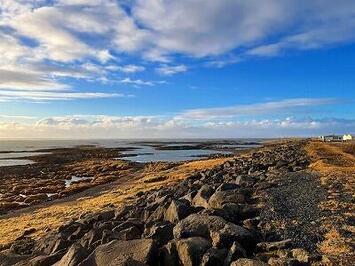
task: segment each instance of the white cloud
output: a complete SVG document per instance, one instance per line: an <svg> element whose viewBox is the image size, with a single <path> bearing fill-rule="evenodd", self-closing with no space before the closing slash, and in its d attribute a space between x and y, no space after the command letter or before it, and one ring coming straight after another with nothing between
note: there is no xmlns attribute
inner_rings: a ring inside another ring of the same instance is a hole
<svg viewBox="0 0 355 266"><path fill-rule="evenodd" d="M47 101L52 101L80 99L108 98L117 97L128 97L130 96L118 93L111 93L89 92L62 92L40 91L18 91L0 90L0 101L21 101L25 100L38 102Z"/></svg>
<svg viewBox="0 0 355 266"><path fill-rule="evenodd" d="M156 67L157 72L163 75L173 75L178 73L185 72L188 70L187 66L180 64L182 65L171 66L167 65L163 65L157 68Z"/></svg>
<svg viewBox="0 0 355 266"><path fill-rule="evenodd" d="M155 84L151 81L144 81L140 79L137 79L135 80L128 77L123 79L120 82L125 84L129 84L139 86L152 86Z"/></svg>
<svg viewBox="0 0 355 266"><path fill-rule="evenodd" d="M291 49L317 49L341 43L353 42L355 38L355 2L347 0L300 1L288 0L243 1L185 0L178 1L142 0L119 2L111 0L62 0L54 2L25 0L0 0L0 52L2 56L0 66L3 70L12 67L25 66L28 72L34 71L37 64L48 65L53 68L53 64L66 63L62 66L75 73L73 66L92 64L94 60L105 66L110 61L110 65L100 77L85 74L79 77L91 80L107 80L107 73L118 70L127 73L135 73L145 70L142 66L130 64L123 66L115 65L120 54L171 64L157 67L157 71L162 74L170 75L187 71L187 65L174 65L174 57L180 54L195 57L207 57L209 66L220 67L247 59L250 56L275 56ZM49 71L38 78L46 80L51 78ZM122 5L128 6L130 13L123 9ZM228 56L232 49L237 56ZM54 77L51 83L59 83Z"/></svg>
<svg viewBox="0 0 355 266"><path fill-rule="evenodd" d="M68 89L70 86L63 84L59 83L54 80L47 77L42 76L37 72L22 70L21 69L17 70L9 70L0 68L0 93L1 89L16 90L44 90L51 91Z"/></svg>
<svg viewBox="0 0 355 266"><path fill-rule="evenodd" d="M128 64L130 65L118 66L117 65L117 70L121 71L125 73L133 73L140 72L145 70L145 67L132 64Z"/></svg>
<svg viewBox="0 0 355 266"><path fill-rule="evenodd" d="M202 119L206 119L219 118L239 116L246 115L258 115L275 114L275 112L286 112L287 110L291 110L309 107L314 106L336 104L334 103L339 103L339 99L325 98L296 98L292 99L286 99L279 101L260 103L241 105L227 107L213 108L197 109L187 110L180 115L185 118Z"/></svg>
<svg viewBox="0 0 355 266"><path fill-rule="evenodd" d="M280 137L291 136L316 136L320 134L327 134L332 133L341 134L349 132L355 132L355 120L337 119L334 118L330 119L296 119L292 118L237 121L233 120L224 122L208 121L202 124L197 124L192 120L183 120L179 118L165 118L153 116L114 116L92 115L72 115L74 116L55 117L51 117L40 119L30 123L26 122L0 122L0 137L16 137L29 138L33 137L72 138L115 138L150 138L159 137L182 138L195 137L199 138L204 137Z"/></svg>
<svg viewBox="0 0 355 266"><path fill-rule="evenodd" d="M150 1L138 0L137 4L133 6L133 15L136 20L150 30L153 36L151 40L156 54L182 53L198 57L224 54L234 49L243 49L248 48L252 50L248 54L268 55L281 48L304 49L321 48L325 46L342 42L350 42L354 40L355 34L355 2L347 0L335 1L329 0L317 1L271 0L259 1L255 0L245 1L208 1L198 0L164 1L154 0ZM276 39L277 46L264 47L270 38Z"/></svg>

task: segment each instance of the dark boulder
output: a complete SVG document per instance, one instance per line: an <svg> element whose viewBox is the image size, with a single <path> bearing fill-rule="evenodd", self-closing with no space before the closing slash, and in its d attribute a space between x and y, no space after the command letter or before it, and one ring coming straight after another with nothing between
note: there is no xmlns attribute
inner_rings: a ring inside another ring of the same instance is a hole
<svg viewBox="0 0 355 266"><path fill-rule="evenodd" d="M205 238L199 237L190 237L192 238L182 239L177 241L176 243L176 247L179 258L183 266L196 266L200 264L201 260L202 257L206 250L211 247L211 245L210 241L206 240Z"/></svg>
<svg viewBox="0 0 355 266"><path fill-rule="evenodd" d="M155 245L153 240L149 239L139 239L126 241L115 240L103 245L98 246L93 253L92 253L83 261L78 265L83 266L115 266L132 265L137 262L148 264L154 259L155 251Z"/></svg>
<svg viewBox="0 0 355 266"><path fill-rule="evenodd" d="M249 231L242 227L229 222L218 216L213 216L197 214L193 214L182 220L174 227L173 233L175 238L186 238L191 237L198 236L210 239L212 234L212 240L215 239L215 244L221 246L225 246L229 245L233 241L237 241L243 245L243 247L253 247L255 241L253 235Z"/></svg>
<svg viewBox="0 0 355 266"><path fill-rule="evenodd" d="M172 223L176 223L189 215L194 212L194 210L190 205L190 203L186 200L173 200L168 208L165 213L165 220L166 220Z"/></svg>
<svg viewBox="0 0 355 266"><path fill-rule="evenodd" d="M52 266L75 266L85 259L88 255L89 255L87 250L84 248L78 243L72 245L64 256L55 264Z"/></svg>
<svg viewBox="0 0 355 266"><path fill-rule="evenodd" d="M225 261L225 265L230 265L231 262L243 257L246 257L247 255L247 251L237 242L233 242L233 243L228 252L228 254Z"/></svg>
<svg viewBox="0 0 355 266"><path fill-rule="evenodd" d="M208 207L210 208L214 208L218 209L223 207L222 206L226 203L231 203L240 204L245 203L245 198L243 194L239 193L238 189L236 190L216 191L209 199L208 203Z"/></svg>
<svg viewBox="0 0 355 266"><path fill-rule="evenodd" d="M50 255L41 255L34 258L29 261L29 264L32 266L43 266L52 265L62 258L66 251L62 250Z"/></svg>
<svg viewBox="0 0 355 266"><path fill-rule="evenodd" d="M224 265L224 262L228 252L227 253L227 249L225 249L209 248L205 253L202 258L200 266L207 266Z"/></svg>
<svg viewBox="0 0 355 266"><path fill-rule="evenodd" d="M158 246L160 246L164 245L172 239L173 239L173 232L174 224L173 224L169 222L161 222L156 224L155 224L148 228L144 231L143 236L145 238L149 238L154 239Z"/></svg>
<svg viewBox="0 0 355 266"><path fill-rule="evenodd" d="M213 188L211 186L207 185L203 185L198 191L196 195L193 199L192 201L192 205L196 207L201 207L208 208L208 201L211 196L214 192Z"/></svg>
<svg viewBox="0 0 355 266"><path fill-rule="evenodd" d="M24 238L18 240L13 243L10 248L10 251L13 253L21 255L27 255L32 254L33 250L34 250L35 242L32 238L28 237L24 237Z"/></svg>

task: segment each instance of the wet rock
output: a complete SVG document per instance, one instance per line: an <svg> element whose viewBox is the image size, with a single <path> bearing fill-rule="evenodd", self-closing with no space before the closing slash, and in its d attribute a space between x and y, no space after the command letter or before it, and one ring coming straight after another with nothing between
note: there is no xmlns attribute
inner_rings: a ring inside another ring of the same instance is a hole
<svg viewBox="0 0 355 266"><path fill-rule="evenodd" d="M98 266L105 266L134 265L129 263L138 262L147 264L154 259L155 252L155 248L154 241L150 239L140 239L136 240L132 240L126 241L115 240L103 245L98 246L93 253L92 253L83 261L78 265L83 266L89 266L93 265Z"/></svg>
<svg viewBox="0 0 355 266"><path fill-rule="evenodd" d="M83 260L89 255L87 250L84 248L78 243L72 245L64 256L55 264L52 266L74 266L78 264Z"/></svg>
<svg viewBox="0 0 355 266"><path fill-rule="evenodd" d="M226 203L233 203L240 204L245 203L245 198L243 194L238 193L238 190L226 190L224 191L216 191L210 198L208 202L208 207L211 208L217 208L215 209L221 208Z"/></svg>
<svg viewBox="0 0 355 266"><path fill-rule="evenodd" d="M208 208L208 201L210 197L214 192L213 188L211 186L207 185L203 185L198 191L196 195L193 199L192 201L192 205L196 207L201 207Z"/></svg>
<svg viewBox="0 0 355 266"><path fill-rule="evenodd" d="M241 258L231 263L230 266L266 266L269 265L261 261L250 259L245 258Z"/></svg>
<svg viewBox="0 0 355 266"><path fill-rule="evenodd" d="M192 238L182 239L177 241L176 243L176 247L179 258L181 262L184 266L194 266L199 265L202 257L205 251L209 248L210 248L211 244L209 241L204 238L200 237L190 237Z"/></svg>
<svg viewBox="0 0 355 266"><path fill-rule="evenodd" d="M168 208L165 213L165 220L169 221L172 223L176 223L181 220L183 219L192 213L193 213L194 209L192 208L187 200L173 200Z"/></svg>

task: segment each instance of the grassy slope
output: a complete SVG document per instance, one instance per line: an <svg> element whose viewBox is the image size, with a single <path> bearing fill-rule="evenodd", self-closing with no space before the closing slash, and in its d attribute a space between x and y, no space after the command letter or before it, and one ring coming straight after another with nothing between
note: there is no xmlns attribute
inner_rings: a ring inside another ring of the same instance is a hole
<svg viewBox="0 0 355 266"><path fill-rule="evenodd" d="M189 162L174 166L162 163L150 164L146 166L143 170L133 176L128 176L108 185L113 187L107 191L101 193L94 193L91 195L87 193L81 193L82 197L75 197L66 201L54 202L37 207L30 211L25 209L0 218L0 244L6 244L20 236L26 229L35 228L36 232L33 236L40 236L44 234L46 230L56 228L73 218L76 218L84 212L93 212L103 210L107 205L112 204L118 207L123 204L129 202L129 198L138 192L157 188L161 186L167 186L187 177L197 171L214 167L225 162L229 158L221 158L217 159L204 160Z"/></svg>
<svg viewBox="0 0 355 266"><path fill-rule="evenodd" d="M353 259L355 255L353 250L354 244L353 236L355 229L351 224L355 217L355 206L353 202L355 195L355 143L332 143L310 142L306 149L311 158L312 162L310 168L316 171L320 174L320 179L322 184L327 190L327 200L321 203L320 208L329 212L328 216L324 218L322 224L325 234L325 239L319 246L319 250L324 254L334 259L337 263L345 265Z"/></svg>

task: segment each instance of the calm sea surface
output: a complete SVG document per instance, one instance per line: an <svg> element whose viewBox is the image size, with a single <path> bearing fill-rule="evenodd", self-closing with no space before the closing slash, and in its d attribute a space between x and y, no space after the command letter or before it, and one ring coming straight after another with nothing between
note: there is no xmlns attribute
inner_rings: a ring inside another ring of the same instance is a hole
<svg viewBox="0 0 355 266"><path fill-rule="evenodd" d="M258 146L257 144L249 145L248 142L255 142L262 143L263 139L236 139L237 144L228 145L221 142L209 149L166 150L158 150L148 144L158 143L167 146L175 146L182 145L187 146L209 141L205 139L201 140L191 139L178 140L174 139L165 139L161 140L157 139L153 140L144 140L140 139L134 140L14 140L0 139L0 166L18 165L31 164L33 161L21 158L44 154L37 150L68 147L72 147L82 145L92 145L110 148L129 147L134 147L135 150L124 152L122 153L128 155L127 157L123 157L123 159L140 162L159 161L168 161L173 162L196 159L213 154L222 153L228 153L215 150L215 149L229 147L229 148L242 149ZM138 154L135 156L129 156L134 154Z"/></svg>

